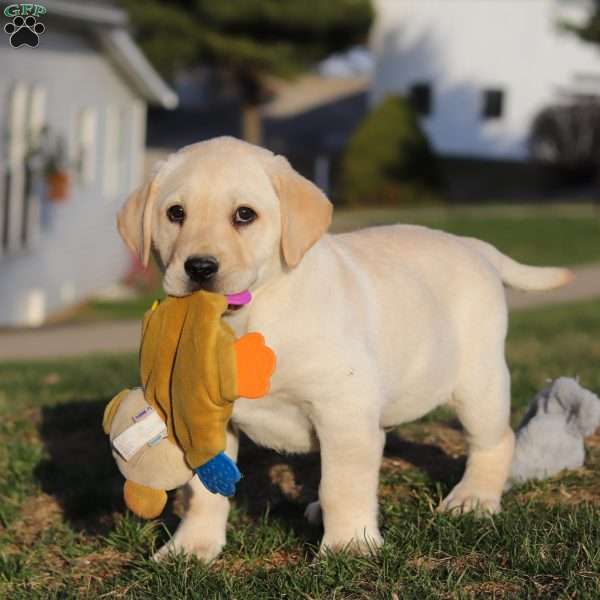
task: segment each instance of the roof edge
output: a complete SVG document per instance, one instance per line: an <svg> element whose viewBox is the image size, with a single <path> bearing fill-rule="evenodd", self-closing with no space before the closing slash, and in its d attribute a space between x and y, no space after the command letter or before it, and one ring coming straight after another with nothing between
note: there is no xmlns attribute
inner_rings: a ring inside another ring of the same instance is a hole
<svg viewBox="0 0 600 600"><path fill-rule="evenodd" d="M97 6L85 4L80 4L63 0L44 0L43 4L50 15L82 21L100 25L118 26L122 27L128 25L128 14L123 10L118 8L106 6Z"/></svg>
<svg viewBox="0 0 600 600"><path fill-rule="evenodd" d="M167 109L175 109L179 102L178 96L165 82L150 63L127 31L122 28L107 28L97 31L98 38L103 49L131 81L140 92L150 103L160 105Z"/></svg>
<svg viewBox="0 0 600 600"><path fill-rule="evenodd" d="M49 16L73 20L89 27L85 28L91 30L100 43L101 48L124 74L130 83L148 102L169 109L175 108L179 102L177 95L160 76L142 52L126 29L129 22L127 12L117 7L88 5L64 0L42 0ZM0 0L0 5L10 4L7 0Z"/></svg>

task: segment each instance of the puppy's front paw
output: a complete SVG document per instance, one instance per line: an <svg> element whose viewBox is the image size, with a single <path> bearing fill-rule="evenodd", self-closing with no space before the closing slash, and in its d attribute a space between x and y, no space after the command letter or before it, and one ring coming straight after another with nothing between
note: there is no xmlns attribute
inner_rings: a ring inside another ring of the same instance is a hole
<svg viewBox="0 0 600 600"><path fill-rule="evenodd" d="M376 554L378 549L383 545L383 539L379 531L375 530L364 530L361 534L354 532L347 534L340 533L336 534L326 533L321 543L320 549L320 553L323 554L331 551L336 552L346 552L363 555Z"/></svg>
<svg viewBox="0 0 600 600"><path fill-rule="evenodd" d="M201 536L195 538L179 535L176 533L170 541L159 549L152 557L152 560L159 561L166 559L170 556L181 554L188 556L195 556L203 562L210 563L219 556L225 544L225 540L218 540L202 539Z"/></svg>
<svg viewBox="0 0 600 600"><path fill-rule="evenodd" d="M466 488L462 489L459 483L452 491L440 504L438 508L439 512L448 512L456 514L463 514L468 512L472 512L477 516L488 516L499 513L501 509L500 497L496 495L491 495Z"/></svg>

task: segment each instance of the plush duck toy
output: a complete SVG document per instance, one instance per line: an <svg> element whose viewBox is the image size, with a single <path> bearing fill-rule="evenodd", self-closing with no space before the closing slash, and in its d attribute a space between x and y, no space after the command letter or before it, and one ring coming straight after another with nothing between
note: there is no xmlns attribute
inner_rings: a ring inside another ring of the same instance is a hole
<svg viewBox="0 0 600 600"><path fill-rule="evenodd" d="M109 435L117 465L125 478L124 495L126 506L141 517L152 518L161 514L167 499L166 490L180 487L196 475L211 492L232 496L240 474L234 462L225 454L226 428L232 413L234 400L239 397L258 398L268 393L270 379L275 367L275 354L266 345L262 335L253 331L236 340L233 331L221 318L230 304L246 304L250 299L249 293L226 296L200 291L182 298L170 297L152 307L144 316L140 360L140 372L143 389L123 390L106 406L103 423L104 431Z"/></svg>

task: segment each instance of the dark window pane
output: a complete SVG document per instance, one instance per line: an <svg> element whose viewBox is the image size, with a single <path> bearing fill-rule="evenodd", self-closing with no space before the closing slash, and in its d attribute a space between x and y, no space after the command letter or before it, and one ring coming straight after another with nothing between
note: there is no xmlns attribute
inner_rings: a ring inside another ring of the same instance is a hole
<svg viewBox="0 0 600 600"><path fill-rule="evenodd" d="M416 112L421 115L427 115L431 114L432 108L432 96L430 83L417 83L410 87L409 97L411 104Z"/></svg>
<svg viewBox="0 0 600 600"><path fill-rule="evenodd" d="M482 117L485 119L494 119L502 117L503 112L504 94L502 90L489 89L483 91L483 100Z"/></svg>
<svg viewBox="0 0 600 600"><path fill-rule="evenodd" d="M1 244L1 248L8 251L9 223L10 210L9 203L9 196L11 188L11 172L7 169L4 174L4 188L2 197L4 202L3 211L3 224Z"/></svg>

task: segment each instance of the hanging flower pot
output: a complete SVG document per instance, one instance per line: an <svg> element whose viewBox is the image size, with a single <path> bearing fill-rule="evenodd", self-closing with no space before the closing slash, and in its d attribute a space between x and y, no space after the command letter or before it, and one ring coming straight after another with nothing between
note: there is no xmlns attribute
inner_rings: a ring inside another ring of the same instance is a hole
<svg viewBox="0 0 600 600"><path fill-rule="evenodd" d="M46 196L48 201L55 203L60 203L66 201L70 194L70 178L66 156L65 145L62 137L57 137L53 139L49 137L44 153L45 163Z"/></svg>
<svg viewBox="0 0 600 600"><path fill-rule="evenodd" d="M64 201L69 197L70 191L70 178L68 172L63 169L59 169L48 174L47 179L48 198L55 203L59 203Z"/></svg>

